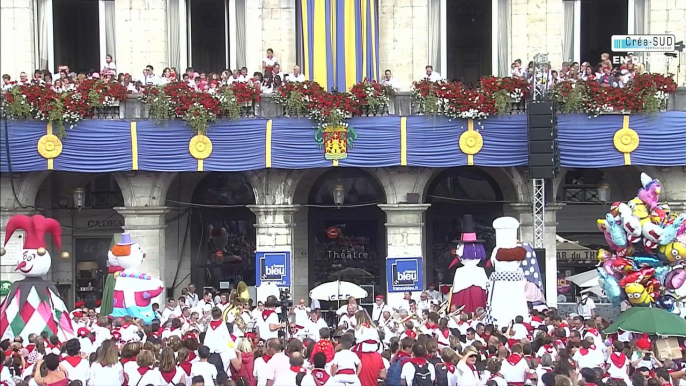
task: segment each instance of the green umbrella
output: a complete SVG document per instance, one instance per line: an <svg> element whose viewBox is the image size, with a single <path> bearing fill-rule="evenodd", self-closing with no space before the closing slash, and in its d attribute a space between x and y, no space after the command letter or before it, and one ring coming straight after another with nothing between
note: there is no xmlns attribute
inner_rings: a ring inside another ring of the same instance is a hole
<svg viewBox="0 0 686 386"><path fill-rule="evenodd" d="M635 307L623 312L617 320L604 331L607 333L615 333L620 329L624 331L636 333L644 333L652 335L669 336L677 336L686 337L686 320L665 310L656 308L644 307Z"/></svg>

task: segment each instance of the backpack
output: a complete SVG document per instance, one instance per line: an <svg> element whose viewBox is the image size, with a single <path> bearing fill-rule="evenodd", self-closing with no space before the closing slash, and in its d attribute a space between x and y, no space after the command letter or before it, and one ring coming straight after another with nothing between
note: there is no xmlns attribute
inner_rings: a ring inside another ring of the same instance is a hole
<svg viewBox="0 0 686 386"><path fill-rule="evenodd" d="M435 366L436 386L447 386L449 385L448 380L448 372L445 363L440 363L436 365Z"/></svg>
<svg viewBox="0 0 686 386"><path fill-rule="evenodd" d="M401 377L402 367L404 360L395 358L392 362L387 371L385 383L386 386L401 386Z"/></svg>
<svg viewBox="0 0 686 386"><path fill-rule="evenodd" d="M414 377L412 383L413 386L433 386L433 382L431 379L431 373L429 369L430 364L428 362L424 365L419 365L412 363L415 369Z"/></svg>
<svg viewBox="0 0 686 386"><path fill-rule="evenodd" d="M431 356L433 357L426 358L427 362L428 362L435 366L442 362L442 360L441 358L436 356Z"/></svg>

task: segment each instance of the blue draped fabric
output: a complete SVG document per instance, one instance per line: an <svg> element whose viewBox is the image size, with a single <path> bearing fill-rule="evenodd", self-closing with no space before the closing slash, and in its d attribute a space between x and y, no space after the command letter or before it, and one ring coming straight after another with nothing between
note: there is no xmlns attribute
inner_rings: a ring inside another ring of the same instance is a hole
<svg viewBox="0 0 686 386"><path fill-rule="evenodd" d="M212 143L212 153L204 162L204 171L238 171L255 170L264 168L265 162L266 120L258 119L256 120L234 121L221 121L216 124L211 125L207 135ZM198 170L196 165L192 170ZM190 157L187 149L186 154ZM188 131L188 127L183 128Z"/></svg>
<svg viewBox="0 0 686 386"><path fill-rule="evenodd" d="M405 158L407 166L434 167L448 167L468 165L468 158L459 148L459 138L469 127L468 120L413 116L404 118L392 117L357 117L348 121L358 137L349 148L347 158L337 161L340 167L383 167L400 166ZM213 145L212 155L203 162L204 171L241 171L261 169L267 167L286 169L329 167L333 165L315 139L316 127L308 118L279 118L274 120L250 119L235 121L221 121L211 126L207 134ZM53 170L81 172L108 172L132 170L134 154L131 137L131 121L83 120L62 139L62 152L53 162ZM590 119L585 115L558 115L558 135L562 166L569 168L605 168L625 165L625 156L614 148L613 139L615 132L623 127L624 119L622 115L605 115ZM631 115L627 126L638 133L639 145L629 156L632 165L659 166L686 166L686 112L666 112L652 115ZM138 170L157 171L198 171L198 161L189 154L189 141L195 135L181 120L158 125L151 121L137 121L136 128ZM482 149L472 157L474 166L497 167L525 166L527 162L527 132L525 115L506 115L473 122L473 129L481 134L483 141ZM48 170L48 162L37 152L37 142L48 131L46 122L8 120L9 142L5 142L5 126L0 124L0 171L8 173L7 144L10 150L12 173ZM406 137L403 148L401 121L405 119Z"/></svg>
<svg viewBox="0 0 686 386"><path fill-rule="evenodd" d="M11 172L35 171L47 170L47 161L37 152L37 144L39 139L47 133L47 122L7 120L7 133L5 126L5 121L0 121L0 171L9 173L11 164ZM7 151L9 146L9 162ZM9 142L5 141L8 136Z"/></svg>
<svg viewBox="0 0 686 386"><path fill-rule="evenodd" d="M318 81L327 91L336 86L339 90L347 90L354 84L364 78L375 80L379 79L378 59L379 33L377 0L297 0L298 19L300 23L298 29L302 31L303 63L303 74L310 80Z"/></svg>
<svg viewBox="0 0 686 386"><path fill-rule="evenodd" d="M54 170L78 172L109 171L107 172L132 170L131 135L130 122L107 120L84 120L78 123L78 130L68 130L68 136L62 139L62 153L54 159Z"/></svg>
<svg viewBox="0 0 686 386"><path fill-rule="evenodd" d="M615 167L625 165L624 155L615 148L613 140L615 132L623 127L623 115L603 115L593 118L580 114L558 115L558 141L560 149L561 166L571 168L594 168ZM663 166L679 166L686 165L686 112L678 112L674 111L648 115L629 115L629 127L638 133L639 141L638 148L630 154L631 164L636 165Z"/></svg>
<svg viewBox="0 0 686 386"><path fill-rule="evenodd" d="M138 150L139 170L154 171L197 171L197 160L190 155L189 150L189 141L195 134L181 121L175 120L158 126L154 121L141 121L137 123Z"/></svg>

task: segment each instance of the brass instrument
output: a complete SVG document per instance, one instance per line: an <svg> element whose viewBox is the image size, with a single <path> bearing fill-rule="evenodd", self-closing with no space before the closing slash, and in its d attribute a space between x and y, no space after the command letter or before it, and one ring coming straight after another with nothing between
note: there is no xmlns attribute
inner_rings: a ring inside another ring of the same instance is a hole
<svg viewBox="0 0 686 386"><path fill-rule="evenodd" d="M461 312L465 307L464 305L458 308L454 311L449 314L448 315L449 318L455 316L455 315L459 315Z"/></svg>
<svg viewBox="0 0 686 386"><path fill-rule="evenodd" d="M246 324L241 314L241 306L248 303L249 299L250 299L246 282L240 281L237 286L237 289L231 293L229 301L231 305L224 310L222 317L223 322L228 322L230 313L234 315L234 324L244 332L246 331Z"/></svg>
<svg viewBox="0 0 686 386"><path fill-rule="evenodd" d="M438 311L438 315L442 315L442 314L447 312L448 310L449 302L450 304L449 300L445 300L440 306Z"/></svg>

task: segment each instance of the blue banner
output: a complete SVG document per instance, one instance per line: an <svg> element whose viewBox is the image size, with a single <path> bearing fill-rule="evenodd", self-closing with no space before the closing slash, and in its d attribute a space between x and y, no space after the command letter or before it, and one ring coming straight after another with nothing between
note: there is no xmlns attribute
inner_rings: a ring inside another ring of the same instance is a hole
<svg viewBox="0 0 686 386"><path fill-rule="evenodd" d="M290 288L291 283L290 276L290 252L256 252L256 286L259 286L263 283L271 282L279 287L283 287Z"/></svg>
<svg viewBox="0 0 686 386"><path fill-rule="evenodd" d="M423 262L421 257L406 257L404 258L388 258L386 267L387 287L387 292L424 291L423 278Z"/></svg>

